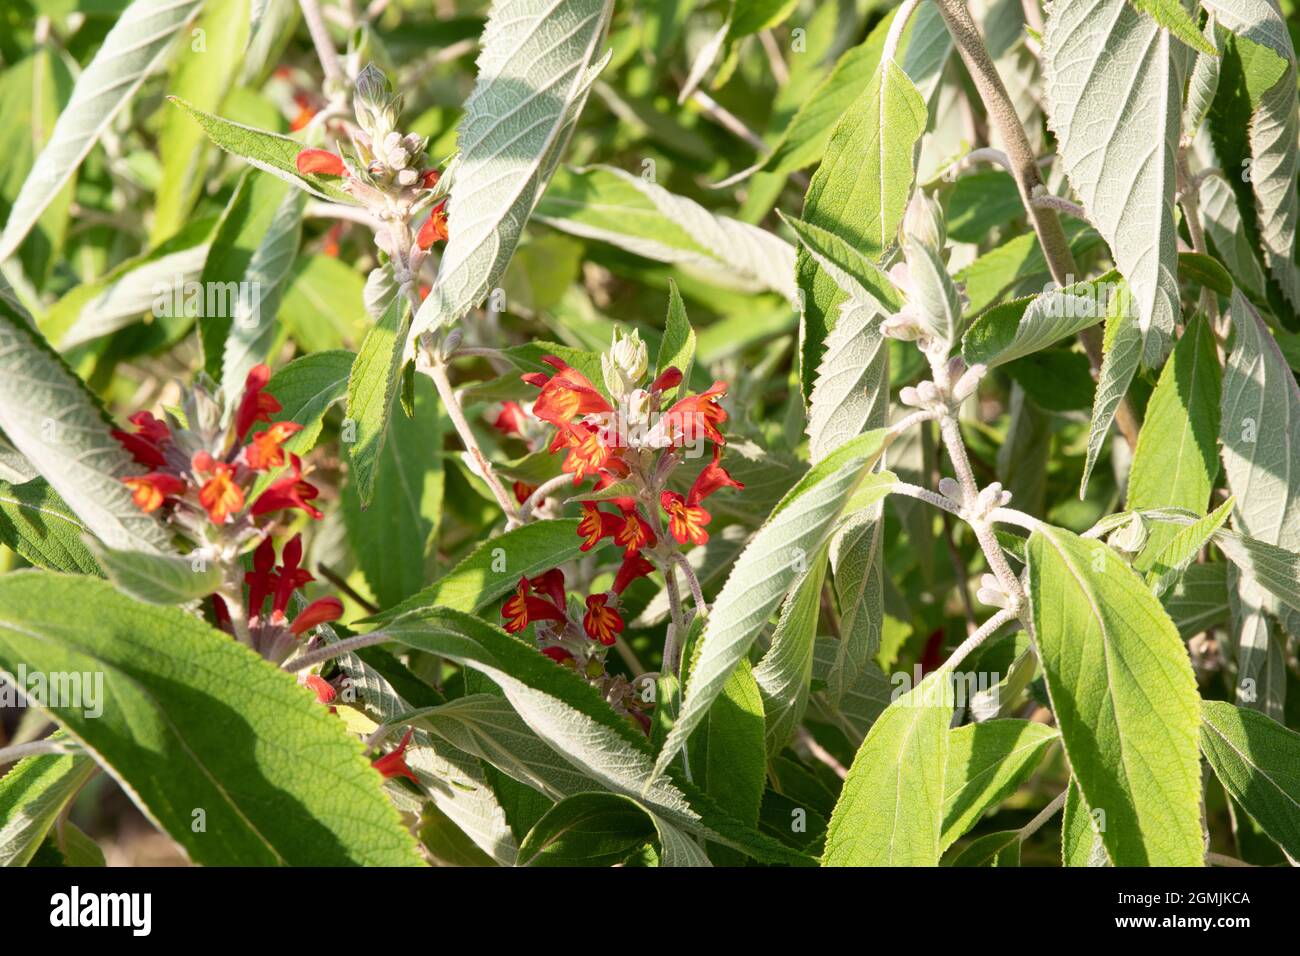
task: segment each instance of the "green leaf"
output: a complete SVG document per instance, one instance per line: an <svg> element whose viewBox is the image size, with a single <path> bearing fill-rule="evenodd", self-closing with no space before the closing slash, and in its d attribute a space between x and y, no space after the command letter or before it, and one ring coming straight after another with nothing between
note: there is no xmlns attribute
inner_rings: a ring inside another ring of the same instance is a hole
<svg viewBox="0 0 1300 956"><path fill-rule="evenodd" d="M1235 499L1231 498L1208 515L1176 531L1171 536L1159 535L1153 540L1149 536L1147 547L1133 560L1134 569L1146 573L1148 582L1157 596L1163 595L1201 551L1207 545L1218 535L1235 505Z"/></svg>
<svg viewBox="0 0 1300 956"><path fill-rule="evenodd" d="M21 663L33 671L102 674L101 708L59 705L44 707L116 777L139 807L197 862L209 865L410 865L418 863L414 842L382 794L379 775L368 766L358 742L292 678L228 637L180 610L137 604L98 579L23 572L0 576L0 669L13 673ZM204 829L193 826L203 810Z"/></svg>
<svg viewBox="0 0 1300 956"><path fill-rule="evenodd" d="M435 543L436 529L442 513L444 482L442 455L443 415L433 383L421 375L416 384L416 405L414 418L396 413L389 424L391 433L384 445L377 465L370 511L362 512L355 485L350 480L344 490L344 518L356 557L379 607L390 607L420 590L429 577L426 571Z"/></svg>
<svg viewBox="0 0 1300 956"><path fill-rule="evenodd" d="M250 33L250 0L209 0L194 27L197 36L202 36L202 44L182 45L169 88L170 92L204 110L216 110L239 74ZM165 110L158 139L162 176L157 192L151 236L152 243L164 240L183 225L200 193L208 170L207 145L202 131L176 110Z"/></svg>
<svg viewBox="0 0 1300 956"><path fill-rule="evenodd" d="M1300 735L1257 711L1218 701L1204 701L1202 705L1201 748L1216 775L1228 791L1278 844L1293 858L1300 858Z"/></svg>
<svg viewBox="0 0 1300 956"><path fill-rule="evenodd" d="M1158 24L1189 47L1211 56L1215 56L1219 53L1215 48L1201 33L1192 16L1179 0L1129 0L1135 9L1149 16Z"/></svg>
<svg viewBox="0 0 1300 956"><path fill-rule="evenodd" d="M700 785L721 806L739 821L756 828L766 779L766 753L764 747L764 702L757 679L757 672L752 671L747 661L742 661L732 674L695 739L703 738L703 755L693 748L690 754L692 766L701 766Z"/></svg>
<svg viewBox="0 0 1300 956"><path fill-rule="evenodd" d="M1178 629L1180 636L1185 639L1210 628L1224 624L1229 612L1226 576L1228 565L1220 563L1193 564L1186 568L1179 578L1173 590L1161 596L1162 604Z"/></svg>
<svg viewBox="0 0 1300 956"><path fill-rule="evenodd" d="M172 97L171 102L188 113L220 148L243 159L252 166L296 187L320 198L356 206L356 200L342 188L341 177L298 173L296 162L297 156L305 148L303 143L281 135L239 124L199 109L179 97Z"/></svg>
<svg viewBox="0 0 1300 956"><path fill-rule="evenodd" d="M1200 778L1196 746L1199 700L1190 662L1177 630L1144 583L1105 545L1044 525L1031 535L1028 546L1029 587L1035 634L1049 694L1070 765L1088 806L1106 811L1104 842L1115 865L1201 865L1203 853L1200 820Z"/></svg>
<svg viewBox="0 0 1300 956"><path fill-rule="evenodd" d="M449 235L431 291L414 318L410 339L458 320L485 298L504 272L525 225L561 157L590 90L609 57L597 58L613 8L612 0L574 0L559 6L540 0L503 0L493 5L483 35L475 88L464 104L465 114L457 131L458 156L449 198Z"/></svg>
<svg viewBox="0 0 1300 956"><path fill-rule="evenodd" d="M839 121L829 141L823 161L812 178L805 201L803 219L839 237L866 258L877 263L894 242L914 181L913 153L929 119L926 104L906 74L892 61L881 63L867 87ZM822 349L836 320L835 309L844 295L811 256L801 252L797 266L797 284L804 294L802 361L803 393L810 396Z"/></svg>
<svg viewBox="0 0 1300 956"><path fill-rule="evenodd" d="M118 18L91 61L78 78L70 100L30 172L12 208L0 238L0 262L10 257L119 112L128 104L144 80L164 62L176 38L198 14L203 0L137 0Z"/></svg>
<svg viewBox="0 0 1300 956"><path fill-rule="evenodd" d="M1018 830L1009 830L983 835L972 841L947 865L954 867L1020 867L1020 849L1022 841Z"/></svg>
<svg viewBox="0 0 1300 956"><path fill-rule="evenodd" d="M139 470L129 455L110 435L111 424L96 398L37 333L0 283L0 428L91 532L111 547L129 550L168 551L170 536L153 517L140 511L131 500L131 493L120 479Z"/></svg>
<svg viewBox="0 0 1300 956"><path fill-rule="evenodd" d="M770 232L732 218L714 214L691 199L670 192L654 182L613 167L601 166L559 170L536 210L535 219L569 234L609 243L634 254L657 261L694 267L721 284L734 284L738 278L750 287L777 292L792 302L796 297L793 280L794 251L784 240Z"/></svg>
<svg viewBox="0 0 1300 956"><path fill-rule="evenodd" d="M222 569L214 562L181 556L163 555L111 549L88 536L85 541L112 583L123 593L140 601L161 605L184 604L211 595L222 586Z"/></svg>
<svg viewBox="0 0 1300 956"><path fill-rule="evenodd" d="M59 816L98 768L93 760L86 755L63 754L46 754L28 757L20 761L0 779L0 866L27 866Z"/></svg>
<svg viewBox="0 0 1300 956"><path fill-rule="evenodd" d="M1057 140L1064 168L1092 223L1109 244L1116 266L1132 290L1140 354L1145 367L1157 366L1181 314L1177 281L1177 237L1175 219L1175 156L1179 145L1183 65L1188 53L1159 24L1137 12L1128 0L1062 0L1049 8L1042 42L1049 124Z"/></svg>
<svg viewBox="0 0 1300 956"><path fill-rule="evenodd" d="M1299 161L1295 147L1300 123L1297 113L1297 62L1287 21L1275 4L1245 0L1209 0L1204 4L1227 31L1216 97L1209 113L1211 137L1222 168L1250 174L1225 177L1238 199L1245 239L1260 251L1266 269L1290 309L1276 308L1287 327L1294 327L1293 311L1300 302L1300 287L1294 262L1299 207L1294 186Z"/></svg>
<svg viewBox="0 0 1300 956"><path fill-rule="evenodd" d="M621 863L636 850L655 838L656 832L650 815L633 799L616 794L586 793L573 796L557 804L534 825L520 845L519 866L560 867L577 866L606 867Z"/></svg>
<svg viewBox="0 0 1300 956"><path fill-rule="evenodd" d="M1115 274L1110 273L1096 280L1081 282L1034 296L1017 299L990 309L972 324L962 339L962 354L968 365L983 364L991 368L1037 352L1098 323L1105 317Z"/></svg>
<svg viewBox="0 0 1300 956"><path fill-rule="evenodd" d="M940 858L944 800L944 781L950 748L948 726L953 716L949 669L943 668L928 675L919 685L893 701L875 721L854 758L830 820L823 859L824 866L936 866Z"/></svg>
<svg viewBox="0 0 1300 956"><path fill-rule="evenodd" d="M872 658L860 663L855 678L846 680L838 702L825 715L827 722L837 725L852 742L860 743L878 716L891 702L895 687ZM829 637L818 637L814 649L814 680L831 683L841 649L841 642Z"/></svg>
<svg viewBox="0 0 1300 956"><path fill-rule="evenodd" d="M805 862L804 858L741 824L690 786L654 772L653 759L645 739L626 719L618 716L590 684L568 669L559 667L531 646L468 614L443 608L410 610L385 621L381 633L393 641L446 658L478 671L496 683L524 722L549 746L608 790L634 798L667 822L754 856L762 862Z"/></svg>
<svg viewBox="0 0 1300 956"><path fill-rule="evenodd" d="M578 519L558 519L530 523L486 541L439 579L394 608L368 619L366 623L381 623L406 612L439 606L466 612L477 611L514 590L520 577L536 576L571 559L579 553L583 539L577 533Z"/></svg>
<svg viewBox="0 0 1300 956"><path fill-rule="evenodd" d="M382 451L388 438L389 423L400 380L405 331L408 326L409 306L404 295L396 295L388 305L382 317L369 331L352 366L348 383L346 418L353 428L353 441L348 447L350 481L354 484L362 510L371 504Z"/></svg>
<svg viewBox="0 0 1300 956"><path fill-rule="evenodd" d="M874 27L866 40L842 54L831 72L801 104L761 169L774 174L783 176L819 161L823 156L836 124L869 85L877 71L886 36L894 15L892 10Z"/></svg>
<svg viewBox="0 0 1300 956"><path fill-rule="evenodd" d="M1131 307L1132 297L1122 292L1110 300L1116 304L1108 310L1103 360L1099 375L1089 427L1084 467L1080 490L1080 498L1084 497L1090 476L1103 443L1108 435L1117 410L1142 360L1144 339L1138 320Z"/></svg>
<svg viewBox="0 0 1300 956"><path fill-rule="evenodd" d="M1034 771L1048 748L1059 737L1056 730L1043 724L1023 720L996 719L962 726L950 731L949 752L945 771L943 823L941 846L945 850L974 826L984 814L1011 795Z"/></svg>
<svg viewBox="0 0 1300 956"><path fill-rule="evenodd" d="M0 481L0 543L12 549L34 565L52 570L72 573L99 574L101 570L82 539L85 527L44 479L37 477L21 484Z"/></svg>
<svg viewBox="0 0 1300 956"><path fill-rule="evenodd" d="M683 708L656 763L656 774L661 773L713 704L734 668L746 654L761 629L829 537L835 523L882 454L888 439L883 429L854 438L813 468L785 495L739 557L730 577L714 602L684 696Z"/></svg>
<svg viewBox="0 0 1300 956"><path fill-rule="evenodd" d="M346 350L332 350L298 357L272 374L265 391L281 402L281 410L275 417L277 421L291 421L302 426L301 430L288 438L281 447L303 457L314 447L322 430L324 417L330 407L345 397L354 355ZM280 473L278 469L259 475L249 499L254 499Z"/></svg>
<svg viewBox="0 0 1300 956"><path fill-rule="evenodd" d="M1217 440L1220 428L1221 371L1213 331L1203 314L1190 318L1170 360L1166 363L1148 405L1135 450L1127 487L1128 508L1135 510L1159 507L1178 507L1204 514L1219 471ZM1151 530L1153 539L1148 546L1162 547L1178 534L1177 529L1164 524Z"/></svg>
<svg viewBox="0 0 1300 956"><path fill-rule="evenodd" d="M671 366L681 371L683 383L689 382L696 346L696 335L689 321L685 307L675 282L669 279L669 303L664 335L661 341L656 361L656 376L661 375ZM661 400L666 407L679 392L678 388L666 389Z"/></svg>
<svg viewBox="0 0 1300 956"><path fill-rule="evenodd" d="M1062 821L1062 864L1067 867L1091 867L1110 866L1110 861L1100 835L1097 831L1100 815L1094 823L1094 815L1083 801L1077 781L1071 776Z"/></svg>
<svg viewBox="0 0 1300 956"><path fill-rule="evenodd" d="M762 709L766 716L766 753L776 756L785 748L802 722L807 705L813 670L815 640L828 559L824 548L812 560L809 570L785 598L767 651L754 672L762 697Z"/></svg>

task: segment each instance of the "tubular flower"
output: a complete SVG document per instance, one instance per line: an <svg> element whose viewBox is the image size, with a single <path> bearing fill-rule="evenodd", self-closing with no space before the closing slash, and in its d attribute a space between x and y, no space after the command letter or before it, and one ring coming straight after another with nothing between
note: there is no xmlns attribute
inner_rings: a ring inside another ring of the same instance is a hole
<svg viewBox="0 0 1300 956"><path fill-rule="evenodd" d="M616 609L608 605L609 595L603 593L588 596L586 600L587 611L583 619L584 628L588 636L606 646L612 646L616 641L617 635L624 630L624 622Z"/></svg>
<svg viewBox="0 0 1300 956"><path fill-rule="evenodd" d="M245 492L236 481L236 466L223 462L212 461L209 456L206 462L210 467L198 469L212 475L201 487L199 493L199 500L207 512L210 521L216 525L225 524L233 514L243 509L245 502Z"/></svg>
<svg viewBox="0 0 1300 956"><path fill-rule="evenodd" d="M448 240L448 219L446 209L446 199L433 207L429 216L421 227L417 235L417 243L421 249L429 250L435 242Z"/></svg>
<svg viewBox="0 0 1300 956"><path fill-rule="evenodd" d="M132 490L132 499L136 506L147 513L151 513L160 508L166 497L181 495L187 486L183 480L168 474L157 472L152 472L142 476L130 477L121 480Z"/></svg>
<svg viewBox="0 0 1300 956"><path fill-rule="evenodd" d="M290 624L291 633L298 636L322 623L329 623L340 619L343 614L343 603L335 596L326 596L315 600L308 604L305 609L295 616Z"/></svg>
<svg viewBox="0 0 1300 956"><path fill-rule="evenodd" d="M128 420L137 427L133 433L115 429L111 433L116 440L123 445L137 463L152 468L159 468L167 465L162 446L172 439L167 425L154 417L150 412L142 410L133 414Z"/></svg>
<svg viewBox="0 0 1300 956"><path fill-rule="evenodd" d="M624 511L620 522L620 526L614 537L616 543L624 548L626 555L633 555L643 547L654 547L658 540L649 524L635 509L629 511Z"/></svg>
<svg viewBox="0 0 1300 956"><path fill-rule="evenodd" d="M525 415L522 407L518 402L507 401L501 404L501 410L493 422L493 427L499 432L505 435L518 435L522 434Z"/></svg>
<svg viewBox="0 0 1300 956"><path fill-rule="evenodd" d="M559 608L564 608L567 602L564 575L560 568L554 568L537 577L531 579L530 584L533 591L544 594Z"/></svg>
<svg viewBox="0 0 1300 956"><path fill-rule="evenodd" d="M654 569L654 565L638 552L635 552L625 556L623 561L617 573L611 590L616 594L621 595L628 586L636 579L650 574Z"/></svg>
<svg viewBox="0 0 1300 956"><path fill-rule="evenodd" d="M547 620L567 624L568 617L561 608L550 601L529 595L530 583L526 577L521 577L514 595L505 602L501 612L506 621L505 630L509 633L518 633L526 628L531 623L541 620Z"/></svg>
<svg viewBox="0 0 1300 956"><path fill-rule="evenodd" d="M285 452L281 445L292 435L302 430L302 426L293 422L276 422L268 428L254 434L251 443L246 446L244 453L247 466L256 471L262 471L285 465Z"/></svg>
<svg viewBox="0 0 1300 956"><path fill-rule="evenodd" d="M300 150L296 157L295 164L299 173L333 176L342 176L346 175L346 168L341 157L326 150L314 148Z"/></svg>
<svg viewBox="0 0 1300 956"><path fill-rule="evenodd" d="M399 776L405 777L418 785L419 781L406 762L404 755L413 735L413 729L408 729L397 748L371 762L371 766L378 770L385 779L389 779Z"/></svg>
<svg viewBox="0 0 1300 956"><path fill-rule="evenodd" d="M672 405L667 413L674 437L688 439L695 437L698 431L717 444L725 444L725 439L717 427L728 419L726 411L718 404L727 392L727 384L716 380L711 387L704 392L682 398Z"/></svg>
<svg viewBox="0 0 1300 956"><path fill-rule="evenodd" d="M601 511L595 502L582 502L582 516L577 531L585 539L579 550L584 552L591 551L603 538L617 536L622 528L623 523L617 516Z"/></svg>
<svg viewBox="0 0 1300 956"><path fill-rule="evenodd" d="M283 624L288 605L294 591L315 579L309 572L300 567L302 552L301 534L296 534L285 544L281 554L281 564L276 579L272 608L271 623L278 625Z"/></svg>
<svg viewBox="0 0 1300 956"><path fill-rule="evenodd" d="M512 490L517 501L522 506L539 487L522 481L515 481L512 485Z"/></svg>
<svg viewBox="0 0 1300 956"><path fill-rule="evenodd" d="M266 597L276 590L277 576L274 571L275 559L274 545L269 537L264 539L254 552L252 570L245 573L244 580L248 588L248 614L250 619L259 620Z"/></svg>
<svg viewBox="0 0 1300 956"><path fill-rule="evenodd" d="M545 373L531 373L521 376L524 381L540 388L541 392L533 406L533 415L539 419L558 426L566 426L577 416L581 415L610 413L615 410L588 378L556 356L545 356L542 361L558 370L548 377Z"/></svg>
<svg viewBox="0 0 1300 956"><path fill-rule="evenodd" d="M253 517L281 510L298 508L306 512L313 518L318 520L323 517L323 513L309 503L319 496L319 490L301 477L301 459L295 454L289 453L291 472L272 482L253 503L251 511Z"/></svg>
<svg viewBox="0 0 1300 956"><path fill-rule="evenodd" d="M669 530L678 543L705 544L709 535L703 528L711 521L711 515L699 504L708 496L725 487L743 489L744 484L734 480L720 464L720 448L715 446L713 460L699 473L685 497L675 492L666 491L661 494L660 503L669 520Z"/></svg>
<svg viewBox="0 0 1300 956"><path fill-rule="evenodd" d="M318 701L323 704L331 704L337 695L336 689L323 677L313 674L306 677L304 681L305 686L314 692Z"/></svg>
<svg viewBox="0 0 1300 956"><path fill-rule="evenodd" d="M597 430L584 422L562 426L550 448L552 452L568 446L569 450L562 467L563 472L574 474L573 483L576 487L588 476L597 473L608 464L613 454L610 448L604 444Z"/></svg>
<svg viewBox="0 0 1300 956"><path fill-rule="evenodd" d="M282 407L278 400L263 391L270 379L270 371L267 365L259 364L249 371L235 419L237 442L243 442L250 428L258 421L270 423L272 415L281 411Z"/></svg>

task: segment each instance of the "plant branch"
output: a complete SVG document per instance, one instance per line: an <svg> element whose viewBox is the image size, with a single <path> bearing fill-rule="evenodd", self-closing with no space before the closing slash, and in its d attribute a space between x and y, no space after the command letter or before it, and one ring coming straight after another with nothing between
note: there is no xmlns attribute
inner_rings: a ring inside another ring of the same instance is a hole
<svg viewBox="0 0 1300 956"><path fill-rule="evenodd" d="M48 738L40 740L0 748L0 767L29 756L76 753L80 751L71 742L54 740Z"/></svg>
<svg viewBox="0 0 1300 956"><path fill-rule="evenodd" d="M318 563L316 568L326 580L356 603L369 614L377 614L381 609L358 592L350 585L336 572L326 564Z"/></svg>
<svg viewBox="0 0 1300 956"><path fill-rule="evenodd" d="M1011 171L1055 282L1061 287L1076 281L1078 270L1056 210L1033 203L1036 190L1045 189L1038 164L1013 104L971 16L964 0L935 0L988 114L1006 149ZM1136 448L1139 422L1126 395L1120 401L1115 420L1130 448ZM1094 325L1079 334L1095 375L1100 372L1103 358L1101 335Z"/></svg>
<svg viewBox="0 0 1300 956"><path fill-rule="evenodd" d="M341 65L326 26L317 0L299 0L301 9L323 70L327 85L341 87L345 80Z"/></svg>
<svg viewBox="0 0 1300 956"><path fill-rule="evenodd" d="M945 667L954 669L986 640L1006 624L1017 619L1019 611L1009 607L1000 609L958 646L944 663Z"/></svg>
<svg viewBox="0 0 1300 956"><path fill-rule="evenodd" d="M1022 843L1035 833L1056 814L1059 809L1064 805L1068 791L1064 791L1055 798L1037 815L1018 831L1020 843Z"/></svg>
<svg viewBox="0 0 1300 956"><path fill-rule="evenodd" d="M301 654L286 662L282 669L291 672L300 671L366 647L372 646L392 640L391 636L381 629L367 634L347 638Z"/></svg>

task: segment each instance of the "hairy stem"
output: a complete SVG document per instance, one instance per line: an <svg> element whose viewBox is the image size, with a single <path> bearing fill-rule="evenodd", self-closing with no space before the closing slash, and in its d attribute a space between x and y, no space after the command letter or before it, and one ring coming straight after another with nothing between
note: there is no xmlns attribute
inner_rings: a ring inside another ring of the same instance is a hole
<svg viewBox="0 0 1300 956"><path fill-rule="evenodd" d="M327 85L338 87L344 82L344 76L338 56L325 24L317 0L300 0L300 6L324 73Z"/></svg>
<svg viewBox="0 0 1300 956"><path fill-rule="evenodd" d="M40 755L75 753L77 748L69 742L46 739L0 748L0 767L29 756Z"/></svg>

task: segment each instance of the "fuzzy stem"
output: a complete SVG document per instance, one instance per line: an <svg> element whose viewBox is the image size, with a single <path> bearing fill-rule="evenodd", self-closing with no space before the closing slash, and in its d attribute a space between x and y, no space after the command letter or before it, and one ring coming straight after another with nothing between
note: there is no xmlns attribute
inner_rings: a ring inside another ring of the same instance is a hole
<svg viewBox="0 0 1300 956"><path fill-rule="evenodd" d="M1068 791L1064 791L1055 798L1037 815L1018 831L1020 843L1022 843L1036 832L1055 815L1065 802Z"/></svg>
<svg viewBox="0 0 1300 956"><path fill-rule="evenodd" d="M286 662L281 668L289 672L297 672L363 648L389 641L393 638L381 629L367 634L347 638L299 655Z"/></svg>
<svg viewBox="0 0 1300 956"><path fill-rule="evenodd" d="M955 670L962 662L968 656L1003 626L1017 618L1017 610L1010 608L1003 608L998 611L957 647L944 663L945 667Z"/></svg>
<svg viewBox="0 0 1300 956"><path fill-rule="evenodd" d="M328 85L340 86L344 81L344 75L335 49L322 16L320 7L317 0L300 0L300 6L324 73Z"/></svg>
<svg viewBox="0 0 1300 956"><path fill-rule="evenodd" d="M64 742L46 739L0 748L0 766L34 755L64 754L76 752L76 747L69 742Z"/></svg>

